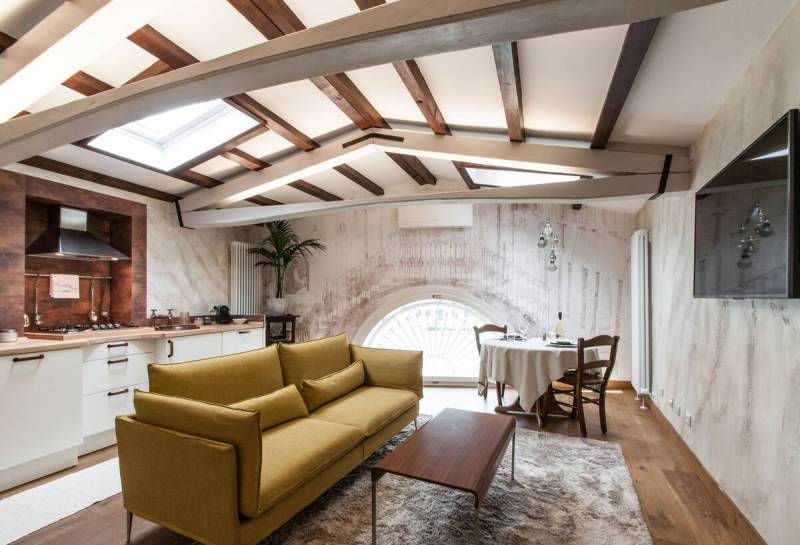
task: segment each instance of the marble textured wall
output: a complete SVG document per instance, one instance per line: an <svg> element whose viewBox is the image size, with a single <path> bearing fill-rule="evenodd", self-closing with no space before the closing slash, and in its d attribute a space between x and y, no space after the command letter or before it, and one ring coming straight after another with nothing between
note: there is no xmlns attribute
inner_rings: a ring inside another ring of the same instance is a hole
<svg viewBox="0 0 800 545"><path fill-rule="evenodd" d="M287 290L291 311L302 316L300 331L303 337L312 338L344 331L353 336L366 319L401 289L428 285L456 287L468 297L477 298L513 327L519 318L527 315L531 334L539 334L553 324L557 311L563 311L569 336L590 335L600 332L621 334L623 341L615 377L623 381L630 378L629 238L634 228L634 216L587 207L578 212L564 205L488 205L474 205L474 226L466 229L399 229L396 208L343 213L295 220L294 228L301 237L319 237L328 247L328 253L312 258L309 263L290 269ZM559 271L547 272L544 251L536 247L536 238L548 216L563 242Z"/></svg>
<svg viewBox="0 0 800 545"><path fill-rule="evenodd" d="M692 299L692 280L694 195L662 198L646 206L639 221L652 231L653 353L655 401L707 469L770 545L796 544L800 530L800 415L797 409L797 393L800 389L800 364L797 360L800 334L800 301ZM726 98L720 110L704 129L694 148L694 190L699 188L790 108L800 108L800 65L796 62L800 44L800 4L794 8ZM675 398L694 417L691 428L666 405L669 398Z"/></svg>
<svg viewBox="0 0 800 545"><path fill-rule="evenodd" d="M6 168L33 176L147 204L147 270L148 274L147 297L147 309L156 308L163 312L168 307L197 314L207 314L210 306L228 303L230 284L230 242L236 240L253 241L254 232L252 228L190 230L179 227L176 222L174 205L92 183L16 164Z"/></svg>

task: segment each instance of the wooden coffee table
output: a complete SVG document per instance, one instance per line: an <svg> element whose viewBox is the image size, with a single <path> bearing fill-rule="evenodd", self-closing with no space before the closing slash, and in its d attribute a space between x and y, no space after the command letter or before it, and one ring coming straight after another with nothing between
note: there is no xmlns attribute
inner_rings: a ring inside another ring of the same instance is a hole
<svg viewBox="0 0 800 545"><path fill-rule="evenodd" d="M472 493L474 497L475 529L477 535L479 510L510 441L512 445L511 479L514 480L515 436L515 419L509 415L488 414L448 408L436 416L379 462L371 468L372 491L372 544L376 545L377 533L377 483L384 474L390 473Z"/></svg>

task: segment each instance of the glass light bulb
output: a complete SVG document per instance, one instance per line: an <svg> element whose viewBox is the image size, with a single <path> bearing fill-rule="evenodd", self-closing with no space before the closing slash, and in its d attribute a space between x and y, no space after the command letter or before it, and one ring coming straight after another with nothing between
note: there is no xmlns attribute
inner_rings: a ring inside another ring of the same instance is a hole
<svg viewBox="0 0 800 545"><path fill-rule="evenodd" d="M544 248L547 246L547 242L543 234L539 234L537 246L540 248Z"/></svg>
<svg viewBox="0 0 800 545"><path fill-rule="evenodd" d="M550 262L548 265L548 271L553 272L555 272L558 268L556 262Z"/></svg>

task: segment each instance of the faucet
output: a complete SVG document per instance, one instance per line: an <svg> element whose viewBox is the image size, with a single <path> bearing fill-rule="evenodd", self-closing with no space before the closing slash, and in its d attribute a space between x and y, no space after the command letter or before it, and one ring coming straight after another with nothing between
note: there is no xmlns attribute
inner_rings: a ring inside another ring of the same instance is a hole
<svg viewBox="0 0 800 545"><path fill-rule="evenodd" d="M150 309L151 311L150 319L152 323L153 328L154 327L156 326L157 318L157 309Z"/></svg>
<svg viewBox="0 0 800 545"><path fill-rule="evenodd" d="M167 323L168 325L172 325L173 315L173 308L168 308L167 311Z"/></svg>

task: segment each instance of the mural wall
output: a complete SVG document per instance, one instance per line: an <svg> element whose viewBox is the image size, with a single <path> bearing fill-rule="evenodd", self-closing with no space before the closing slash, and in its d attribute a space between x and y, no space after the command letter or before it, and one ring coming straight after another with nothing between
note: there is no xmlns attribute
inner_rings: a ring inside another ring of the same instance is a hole
<svg viewBox="0 0 800 545"><path fill-rule="evenodd" d="M292 312L302 316L298 328L302 338L314 338L344 331L352 337L370 316L398 291L416 286L449 286L481 301L512 327L521 317L529 323L529 335L540 335L554 324L557 312L563 312L569 336L615 333L622 337L620 360L614 377L622 381L630 378L629 342L630 338L629 241L635 222L631 215L587 207L577 211L563 205L484 205L474 205L474 227L459 229L398 229L397 209L381 209L326 215L292 221L299 236L320 238L328 247L328 252L288 271L287 294ZM557 272L547 271L545 250L537 248L537 236L549 216L561 241L560 266Z"/></svg>

